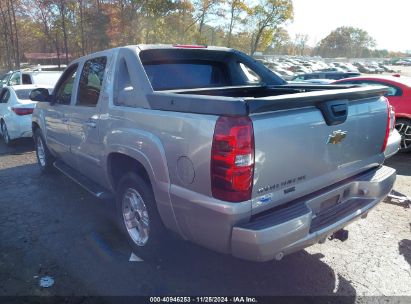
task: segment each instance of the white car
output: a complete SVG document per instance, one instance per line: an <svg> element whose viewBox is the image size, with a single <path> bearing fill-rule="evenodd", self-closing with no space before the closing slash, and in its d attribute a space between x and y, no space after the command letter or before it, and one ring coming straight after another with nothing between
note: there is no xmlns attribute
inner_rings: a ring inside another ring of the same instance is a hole
<svg viewBox="0 0 411 304"><path fill-rule="evenodd" d="M4 86L28 85L29 84L47 86L54 86L58 80L62 73L61 71L42 71L26 69L24 70L19 70L9 73L9 75L4 81Z"/></svg>
<svg viewBox="0 0 411 304"><path fill-rule="evenodd" d="M0 130L4 141L7 145L11 144L12 140L22 137L32 137L31 118L36 102L32 101L29 97L32 90L39 87L36 85L19 85L17 86L11 86L2 88L0 92ZM53 87L46 87L51 92Z"/></svg>

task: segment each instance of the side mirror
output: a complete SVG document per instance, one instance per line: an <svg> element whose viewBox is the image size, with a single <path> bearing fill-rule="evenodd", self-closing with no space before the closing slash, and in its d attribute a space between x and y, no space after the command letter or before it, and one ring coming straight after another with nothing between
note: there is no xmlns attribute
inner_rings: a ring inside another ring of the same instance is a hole
<svg viewBox="0 0 411 304"><path fill-rule="evenodd" d="M29 97L32 101L43 102L49 102L51 96L48 90L49 89L42 88L38 88L32 90Z"/></svg>

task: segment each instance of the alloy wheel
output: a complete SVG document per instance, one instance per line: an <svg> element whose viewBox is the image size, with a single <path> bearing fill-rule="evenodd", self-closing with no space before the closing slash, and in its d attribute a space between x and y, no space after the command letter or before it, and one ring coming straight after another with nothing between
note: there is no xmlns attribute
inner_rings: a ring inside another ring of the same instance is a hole
<svg viewBox="0 0 411 304"><path fill-rule="evenodd" d="M401 136L401 140L400 149L407 149L411 147L411 125L405 122L401 121L402 122L397 122L395 127Z"/></svg>
<svg viewBox="0 0 411 304"><path fill-rule="evenodd" d="M150 229L149 225L150 223L147 208L143 199L136 189L128 188L124 193L122 201L122 210L124 223L129 234L134 243L139 246L144 246L148 242Z"/></svg>

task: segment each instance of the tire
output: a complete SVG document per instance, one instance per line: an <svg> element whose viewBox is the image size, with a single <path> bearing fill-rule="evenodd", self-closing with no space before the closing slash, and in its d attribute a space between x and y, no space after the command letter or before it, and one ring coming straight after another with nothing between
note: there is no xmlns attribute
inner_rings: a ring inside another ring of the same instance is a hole
<svg viewBox="0 0 411 304"><path fill-rule="evenodd" d="M411 120L400 118L396 120L395 127L400 134L401 136L401 140L399 152L411 152Z"/></svg>
<svg viewBox="0 0 411 304"><path fill-rule="evenodd" d="M120 179L116 193L116 204L118 225L121 231L126 237L131 248L134 253L145 261L158 263L162 261L164 257L164 248L169 241L168 232L164 226L158 212L153 192L151 187L145 180L135 173L127 173Z"/></svg>
<svg viewBox="0 0 411 304"><path fill-rule="evenodd" d="M10 138L6 124L3 120L1 123L1 130L2 136L4 143L8 146L12 146L13 141Z"/></svg>
<svg viewBox="0 0 411 304"><path fill-rule="evenodd" d="M49 173L53 171L53 164L55 160L54 156L51 153L47 147L44 138L40 129L36 129L34 132L33 138L34 138L37 161L42 173Z"/></svg>

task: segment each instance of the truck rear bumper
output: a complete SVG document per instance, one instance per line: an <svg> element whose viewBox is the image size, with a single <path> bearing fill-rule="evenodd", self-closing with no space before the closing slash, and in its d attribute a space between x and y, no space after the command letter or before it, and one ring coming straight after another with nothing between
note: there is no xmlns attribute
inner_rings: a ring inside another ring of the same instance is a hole
<svg viewBox="0 0 411 304"><path fill-rule="evenodd" d="M285 255L302 249L324 240L338 230L365 214L387 196L391 190L395 181L396 175L395 169L383 166L378 169L357 177L352 180L298 200L279 207L266 214L252 218L250 222L233 227L231 238L231 253L237 257L254 261L267 261L275 258L280 259Z"/></svg>
<svg viewBox="0 0 411 304"><path fill-rule="evenodd" d="M359 217L365 214L387 196L391 190L395 181L396 173L395 169L384 166L365 173L320 190L299 199L274 208L257 215L251 216L251 201L240 203L228 203L217 200L180 187L171 187L171 198L181 236L205 247L223 253L230 253L237 257L254 261L268 261L299 250L323 240Z"/></svg>

